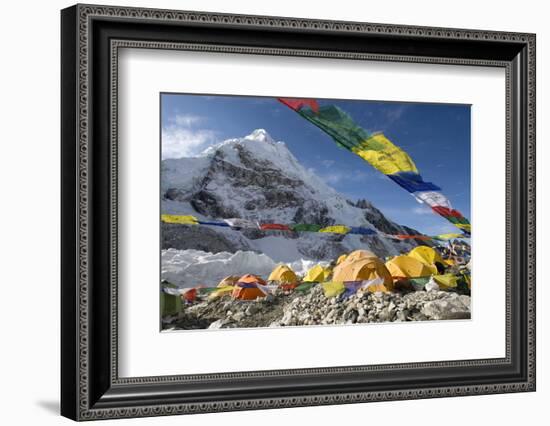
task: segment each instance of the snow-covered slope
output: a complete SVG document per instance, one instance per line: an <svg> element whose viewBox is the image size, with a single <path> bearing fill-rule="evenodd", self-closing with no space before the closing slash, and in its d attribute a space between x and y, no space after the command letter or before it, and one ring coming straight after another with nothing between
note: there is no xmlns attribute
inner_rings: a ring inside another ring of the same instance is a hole
<svg viewBox="0 0 550 426"><path fill-rule="evenodd" d="M387 233L410 233L408 229L390 221L368 201L352 202L328 185L311 171L302 166L283 142L275 142L265 130L257 129L245 138L230 139L209 148L195 158L170 159L162 161L162 212L170 214L192 214L202 219L242 218L269 223L312 223L326 226L336 224L371 227ZM224 228L208 227L189 227L164 224L163 229L163 248L196 249L215 253L221 251L234 253L240 250L262 252L276 261L290 262L299 258L327 261L344 252L360 248L370 249L380 256L392 255L409 249L416 243L397 241L383 237L305 233L296 235L286 232L247 230L239 232Z"/></svg>
<svg viewBox="0 0 550 426"><path fill-rule="evenodd" d="M270 256L249 251L238 251L234 253L223 252L213 253L190 249L184 250L167 249L162 251L162 265L161 278L179 286L183 288L199 285L214 286L224 278L230 275L241 275L246 272L267 278L277 264ZM294 261L287 264L299 275L305 275L308 269L315 265L317 261L300 259L298 256Z"/></svg>

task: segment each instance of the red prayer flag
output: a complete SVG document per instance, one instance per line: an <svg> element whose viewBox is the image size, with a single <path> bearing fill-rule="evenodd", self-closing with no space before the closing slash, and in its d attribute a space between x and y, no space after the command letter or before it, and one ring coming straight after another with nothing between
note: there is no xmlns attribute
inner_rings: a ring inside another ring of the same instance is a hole
<svg viewBox="0 0 550 426"><path fill-rule="evenodd" d="M197 294L197 292L196 288L193 288L189 290L182 294L182 298L187 302L194 302L196 298Z"/></svg>
<svg viewBox="0 0 550 426"><path fill-rule="evenodd" d="M319 106L316 100L312 99L288 98L277 98L280 102L286 105L292 109L296 111L300 110L304 106L309 106L314 113L319 113Z"/></svg>
<svg viewBox="0 0 550 426"><path fill-rule="evenodd" d="M441 206L433 206L432 209L434 211L442 216L446 217L450 217L463 218L463 216L459 211L445 207Z"/></svg>
<svg viewBox="0 0 550 426"><path fill-rule="evenodd" d="M280 224L261 224L260 227L261 230L276 230L289 231L291 230L289 226L288 225Z"/></svg>
<svg viewBox="0 0 550 426"><path fill-rule="evenodd" d="M432 237L421 235L412 235L398 234L393 236L400 239L413 239L426 240L430 240L431 238Z"/></svg>

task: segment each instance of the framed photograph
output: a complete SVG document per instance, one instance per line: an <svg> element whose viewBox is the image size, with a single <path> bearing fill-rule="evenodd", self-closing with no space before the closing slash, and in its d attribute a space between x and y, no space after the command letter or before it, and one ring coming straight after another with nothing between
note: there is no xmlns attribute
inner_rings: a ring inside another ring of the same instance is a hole
<svg viewBox="0 0 550 426"><path fill-rule="evenodd" d="M77 5L61 11L62 41L62 370L61 413L76 420L150 416L529 391L535 391L535 35L502 32L115 7Z"/></svg>

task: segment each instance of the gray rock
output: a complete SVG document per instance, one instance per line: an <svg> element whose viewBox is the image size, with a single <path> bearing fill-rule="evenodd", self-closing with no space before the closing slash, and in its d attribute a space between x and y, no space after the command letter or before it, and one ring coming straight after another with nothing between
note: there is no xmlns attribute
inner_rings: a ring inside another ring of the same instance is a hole
<svg viewBox="0 0 550 426"><path fill-rule="evenodd" d="M239 249L243 250L247 249L244 242L238 246L228 240L221 234L205 226L190 226L186 225L162 223L161 230L161 239L162 249L167 249L172 248L180 250L192 249L201 250L213 253L224 252L234 252Z"/></svg>
<svg viewBox="0 0 550 426"><path fill-rule="evenodd" d="M227 322L228 321L224 319L220 319L216 321L215 321L209 325L208 329L221 329Z"/></svg>
<svg viewBox="0 0 550 426"><path fill-rule="evenodd" d="M429 319L427 316L422 313L418 312L417 312L412 315L412 320L415 321L425 321Z"/></svg>
<svg viewBox="0 0 550 426"><path fill-rule="evenodd" d="M426 285L424 287L426 291L436 291L440 289L439 285L432 279L434 278L430 278L430 279Z"/></svg>
<svg viewBox="0 0 550 426"><path fill-rule="evenodd" d="M290 310L286 310L284 313L283 317L281 318L280 323L283 325L288 325L291 323L292 319L292 311Z"/></svg>
<svg viewBox="0 0 550 426"><path fill-rule="evenodd" d="M378 315L378 319L382 322L385 322L390 320L391 319L391 315L390 311L386 308L381 310Z"/></svg>
<svg viewBox="0 0 550 426"><path fill-rule="evenodd" d="M422 308L421 312L430 319L438 320L459 319L469 319L471 316L470 309L469 296L461 296L457 297L449 297L444 299L434 300L426 303Z"/></svg>
<svg viewBox="0 0 550 426"><path fill-rule="evenodd" d="M405 312L406 311L401 311L396 314L396 319L399 321L405 321L407 320L407 316Z"/></svg>
<svg viewBox="0 0 550 426"><path fill-rule="evenodd" d="M240 321L245 317L245 313L241 311L232 315L232 318L236 321Z"/></svg>
<svg viewBox="0 0 550 426"><path fill-rule="evenodd" d="M260 305L259 307L257 303L253 303L255 304L250 304L245 311L245 315L249 316L257 314L260 310Z"/></svg>
<svg viewBox="0 0 550 426"><path fill-rule="evenodd" d="M352 324L356 323L359 315L357 311L355 310L350 310L352 311L348 311L345 315L344 318L348 323L352 323Z"/></svg>

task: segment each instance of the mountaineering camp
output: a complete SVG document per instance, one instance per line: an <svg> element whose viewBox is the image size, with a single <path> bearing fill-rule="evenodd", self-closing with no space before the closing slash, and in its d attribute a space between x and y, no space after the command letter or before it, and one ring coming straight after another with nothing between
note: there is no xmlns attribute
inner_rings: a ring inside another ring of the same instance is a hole
<svg viewBox="0 0 550 426"><path fill-rule="evenodd" d="M469 319L471 288L471 225L467 216L453 206L437 182L426 181L409 152L381 131L369 132L340 105L327 100L288 98L271 98L262 102L281 107L276 114L320 138L348 156L364 169L375 173L373 179L388 179L400 192L397 196L408 202L410 196L422 206L422 220L428 223L448 222L437 232L425 233L408 226L396 224L365 200L351 201L315 176L316 168L303 167L286 145L272 140L264 130L256 130L245 138L228 140L187 157L165 159L161 168L162 192L161 222L162 248L160 299L161 329L166 330L215 329L325 325ZM332 171L330 183L336 184L340 176ZM328 159L317 161L331 166L335 161Z"/></svg>

